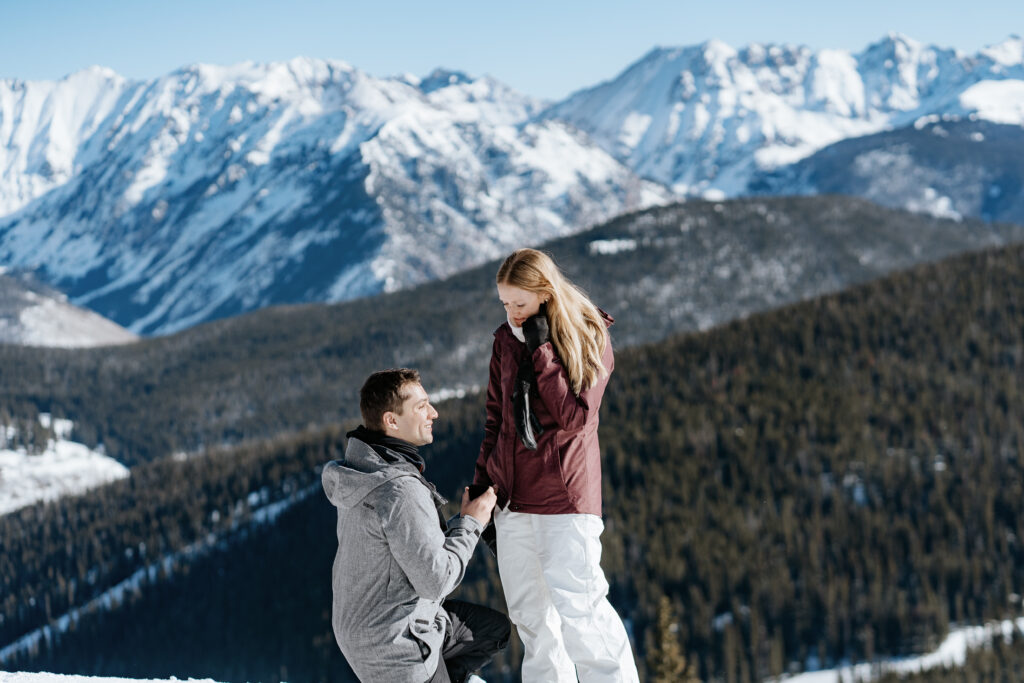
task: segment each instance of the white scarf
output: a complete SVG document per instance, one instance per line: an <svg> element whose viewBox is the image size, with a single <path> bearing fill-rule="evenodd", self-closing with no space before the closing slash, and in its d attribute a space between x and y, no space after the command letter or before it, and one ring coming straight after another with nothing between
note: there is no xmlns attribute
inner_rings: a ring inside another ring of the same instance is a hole
<svg viewBox="0 0 1024 683"><path fill-rule="evenodd" d="M514 325L511 319L507 317L508 324L513 334L520 342L525 343L525 338L522 327L518 327Z"/></svg>

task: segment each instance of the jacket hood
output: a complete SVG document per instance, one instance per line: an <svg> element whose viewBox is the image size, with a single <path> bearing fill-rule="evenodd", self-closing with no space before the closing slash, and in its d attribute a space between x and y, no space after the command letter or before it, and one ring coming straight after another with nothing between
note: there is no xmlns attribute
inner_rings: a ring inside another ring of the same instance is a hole
<svg viewBox="0 0 1024 683"><path fill-rule="evenodd" d="M329 462L323 469L322 482L327 498L337 507L345 509L355 507L375 489L388 482L400 477L410 476L420 478L419 474L414 466L408 463L388 463L367 444L355 438L349 438L345 454L341 459Z"/></svg>

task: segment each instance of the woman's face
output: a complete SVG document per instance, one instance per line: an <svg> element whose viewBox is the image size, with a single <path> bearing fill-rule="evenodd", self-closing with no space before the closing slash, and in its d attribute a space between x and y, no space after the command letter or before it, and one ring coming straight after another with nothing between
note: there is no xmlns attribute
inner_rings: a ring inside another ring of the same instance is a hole
<svg viewBox="0 0 1024 683"><path fill-rule="evenodd" d="M516 327L520 327L530 317L538 313L540 306L544 299L542 294L532 292L507 284L497 284L499 298L507 313L508 318Z"/></svg>

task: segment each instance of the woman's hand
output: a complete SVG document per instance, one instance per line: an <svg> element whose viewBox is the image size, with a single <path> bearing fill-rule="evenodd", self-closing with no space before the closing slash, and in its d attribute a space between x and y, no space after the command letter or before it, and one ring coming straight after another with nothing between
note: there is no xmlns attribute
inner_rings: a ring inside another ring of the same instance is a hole
<svg viewBox="0 0 1024 683"><path fill-rule="evenodd" d="M546 342L550 341L550 334L549 325L546 313L546 306L542 304L538 313L530 317L524 322L522 327L526 345L531 354Z"/></svg>

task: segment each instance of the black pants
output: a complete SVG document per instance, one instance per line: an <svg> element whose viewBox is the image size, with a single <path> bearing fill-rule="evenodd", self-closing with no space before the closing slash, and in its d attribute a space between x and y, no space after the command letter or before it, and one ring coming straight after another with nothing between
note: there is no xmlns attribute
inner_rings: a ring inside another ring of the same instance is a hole
<svg viewBox="0 0 1024 683"><path fill-rule="evenodd" d="M487 607L456 600L447 600L441 605L451 619L451 630L446 633L438 668L434 675L427 683L463 683L468 676L488 663L493 656L507 646L511 627L509 619L503 614Z"/></svg>

